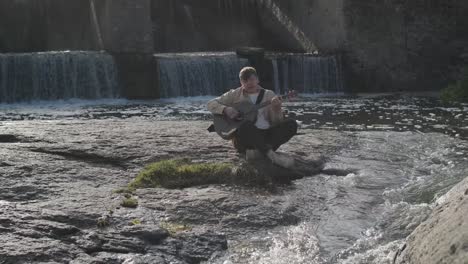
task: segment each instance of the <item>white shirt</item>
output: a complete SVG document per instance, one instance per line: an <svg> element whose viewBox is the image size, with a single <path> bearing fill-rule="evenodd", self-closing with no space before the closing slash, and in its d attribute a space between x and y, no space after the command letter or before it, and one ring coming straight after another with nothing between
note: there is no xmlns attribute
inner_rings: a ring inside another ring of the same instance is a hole
<svg viewBox="0 0 468 264"><path fill-rule="evenodd" d="M258 110L257 120L256 121L255 126L260 129L266 129L270 128L270 125L267 119L266 118L266 107L265 107ZM256 94L248 94L249 97L252 103L255 104L258 97L259 93L254 93Z"/></svg>

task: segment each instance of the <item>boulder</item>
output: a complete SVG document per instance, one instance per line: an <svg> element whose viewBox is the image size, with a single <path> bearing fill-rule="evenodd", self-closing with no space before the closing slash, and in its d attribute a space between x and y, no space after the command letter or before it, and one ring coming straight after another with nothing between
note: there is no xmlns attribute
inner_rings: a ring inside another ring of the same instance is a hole
<svg viewBox="0 0 468 264"><path fill-rule="evenodd" d="M437 263L464 264L468 263L468 177L454 187L445 195L439 199L430 217L413 231L411 235L407 238L406 243L400 251L395 255L394 263L401 264L426 264Z"/></svg>

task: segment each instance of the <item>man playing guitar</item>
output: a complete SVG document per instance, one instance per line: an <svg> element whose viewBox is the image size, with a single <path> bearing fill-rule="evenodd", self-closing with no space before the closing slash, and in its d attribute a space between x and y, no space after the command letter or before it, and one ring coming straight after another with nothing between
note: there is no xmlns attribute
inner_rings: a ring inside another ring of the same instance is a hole
<svg viewBox="0 0 468 264"><path fill-rule="evenodd" d="M208 110L214 114L220 115L233 120L240 118L240 114L238 110L233 107L237 103L248 101L252 104L258 104L268 102L268 105L258 110L256 121L243 121L232 135L232 139L235 147L239 153L245 153L248 160L252 159L261 154L266 155L273 163L286 168L292 167L294 163L294 159L289 156L280 154L275 152L281 145L289 141L297 132L297 124L295 120L289 119L285 119L282 110L282 101L281 97L275 95L274 91L263 89L259 84L259 80L256 70L252 67L245 67L240 71L239 75L241 87L231 90L220 96L208 102Z"/></svg>

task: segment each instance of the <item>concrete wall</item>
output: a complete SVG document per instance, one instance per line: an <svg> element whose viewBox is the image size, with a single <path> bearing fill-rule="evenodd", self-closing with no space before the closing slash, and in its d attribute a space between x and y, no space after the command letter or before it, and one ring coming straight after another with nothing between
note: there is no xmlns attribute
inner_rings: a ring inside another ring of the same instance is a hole
<svg viewBox="0 0 468 264"><path fill-rule="evenodd" d="M295 49L277 29L263 23L259 13L260 10L256 1L248 0L171 0L152 0L152 14L155 43L154 48L156 52L177 52L200 51L226 51L233 50L237 47L246 46L262 47L271 50L288 50Z"/></svg>
<svg viewBox="0 0 468 264"><path fill-rule="evenodd" d="M349 88L354 91L378 92L383 91L417 91L438 90L457 77L459 69L468 62L462 58L468 53L468 2L461 0L416 0L412 1L392 0L297 0L293 1L277 0L284 9L316 44L322 52L344 52Z"/></svg>
<svg viewBox="0 0 468 264"><path fill-rule="evenodd" d="M127 53L148 54L155 52L206 51L232 50L240 46L260 46L270 50L293 51L297 49L284 33L267 23L261 18L256 0L95 0L101 40L93 19L89 0L72 1L56 0L1 0L0 5L0 52L20 52L75 49L84 50L104 49L117 54ZM451 80L455 79L459 68L468 63L468 2L463 0L415 0L411 1L393 0L276 0L277 3L317 46L322 53L337 52L343 53L349 90L375 92L404 90L408 91L435 90L442 88Z"/></svg>
<svg viewBox="0 0 468 264"><path fill-rule="evenodd" d="M105 50L112 52L126 53L130 52L143 53L153 53L153 37L151 15L151 0L94 0L96 5L96 14L98 18Z"/></svg>
<svg viewBox="0 0 468 264"><path fill-rule="evenodd" d="M348 54L349 69L353 76L352 81L356 89L372 91L379 90L430 90L439 89L446 85L448 81L456 77L457 70L463 65L462 56L468 46L468 2L460 0L424 0L404 1L396 0L378 1L374 0L366 1L349 0L345 2L344 9L346 32L346 50Z"/></svg>
<svg viewBox="0 0 468 264"><path fill-rule="evenodd" d="M23 52L57 50L97 50L102 49L113 52L153 52L152 28L150 10L150 0L94 0L96 19L94 19L90 0L75 1L53 0L1 0L0 5L0 52Z"/></svg>
<svg viewBox="0 0 468 264"><path fill-rule="evenodd" d="M24 52L54 50L91 50L104 49L111 52L136 52L141 53L162 52L209 51L221 51L232 50L241 46L257 46L276 51L297 50L294 41L287 40L289 36L276 27L262 23L261 12L257 2L253 0L206 0L202 1L192 0L85 0L75 1L53 0L1 0L0 5L0 52ZM90 5L94 2L97 24Z"/></svg>
<svg viewBox="0 0 468 264"><path fill-rule="evenodd" d="M343 0L296 0L292 1L288 0L276 0L278 4L289 16L317 46L321 52L334 52L342 50L344 46L345 32L344 23Z"/></svg>
<svg viewBox="0 0 468 264"><path fill-rule="evenodd" d="M96 41L94 32L91 29L89 8L80 1L42 0L2 0L0 3L0 52L26 52L65 49L97 49Z"/></svg>

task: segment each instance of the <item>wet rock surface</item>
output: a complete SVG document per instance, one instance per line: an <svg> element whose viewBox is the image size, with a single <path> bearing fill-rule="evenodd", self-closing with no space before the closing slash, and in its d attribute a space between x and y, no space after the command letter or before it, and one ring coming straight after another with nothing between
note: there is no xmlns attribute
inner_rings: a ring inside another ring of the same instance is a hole
<svg viewBox="0 0 468 264"><path fill-rule="evenodd" d="M464 139L468 139L468 104L453 105L449 106L442 104L434 94L420 94L401 94L382 94L374 95L370 94L357 97L331 97L308 98L307 96L291 102L285 102L285 106L292 116L303 123L303 128L345 131L395 131L400 132L409 131L426 133L437 132ZM201 97L197 99L169 99L153 101L103 100L97 102L77 101L65 102L59 105L45 102L33 105L24 104L6 105L0 105L0 121L41 120L61 120L66 119L89 120L100 119L104 120L116 118L121 119L134 118L164 120L211 120L211 115L206 109L206 101L213 97Z"/></svg>
<svg viewBox="0 0 468 264"><path fill-rule="evenodd" d="M438 200L438 204L428 219L415 229L407 239L405 244L395 258L395 263L416 263L458 263L462 264L468 262L468 220L466 216L468 215L468 178L465 179L454 187L445 195Z"/></svg>
<svg viewBox="0 0 468 264"><path fill-rule="evenodd" d="M205 131L209 122L151 121L130 119L125 120L59 121L35 121L2 123L2 129L14 138L31 138L36 140L19 144L13 141L6 143L0 151L2 157L0 203L2 214L0 220L1 236L0 260L4 263L17 263L49 261L61 262L120 263L127 259L142 263L198 263L227 248L227 234L239 234L250 231L298 223L299 217L290 214L287 207L269 204L270 191L263 189L247 189L231 186L204 186L180 190L148 189L137 190L136 195L140 205L135 209L121 207L120 203L124 197L114 191L124 186L148 163L167 158L184 156L197 161L221 161L240 162L232 146ZM171 234L160 226L162 222L176 225L182 224L188 228ZM104 218L106 223L99 228L97 220ZM313 146L320 143L312 141Z"/></svg>
<svg viewBox="0 0 468 264"><path fill-rule="evenodd" d="M302 110L303 127L298 135L279 150L295 156L305 168L321 154L328 159L322 172L299 169L303 174L291 183L265 186L207 185L175 190L159 189L139 189L131 194L115 192L130 182L145 165L162 159L187 157L195 162L240 162L240 158L229 143L206 131L210 123L201 108L203 103L179 104L162 106L135 105L82 108L76 110L50 109L34 114L15 110L2 112L1 134L18 140L1 143L0 160L0 263L38 263L42 262L73 263L268 263L321 263L325 262L360 263L391 263L395 252L401 247L404 238L430 215L432 201L465 177L468 148L466 141L431 131L366 131L312 126L308 118L314 115ZM138 200L137 208L127 208L120 205L127 195ZM467 111L456 114L464 120ZM298 104L287 107L297 112ZM23 116L20 120L11 120L13 116Z"/></svg>

